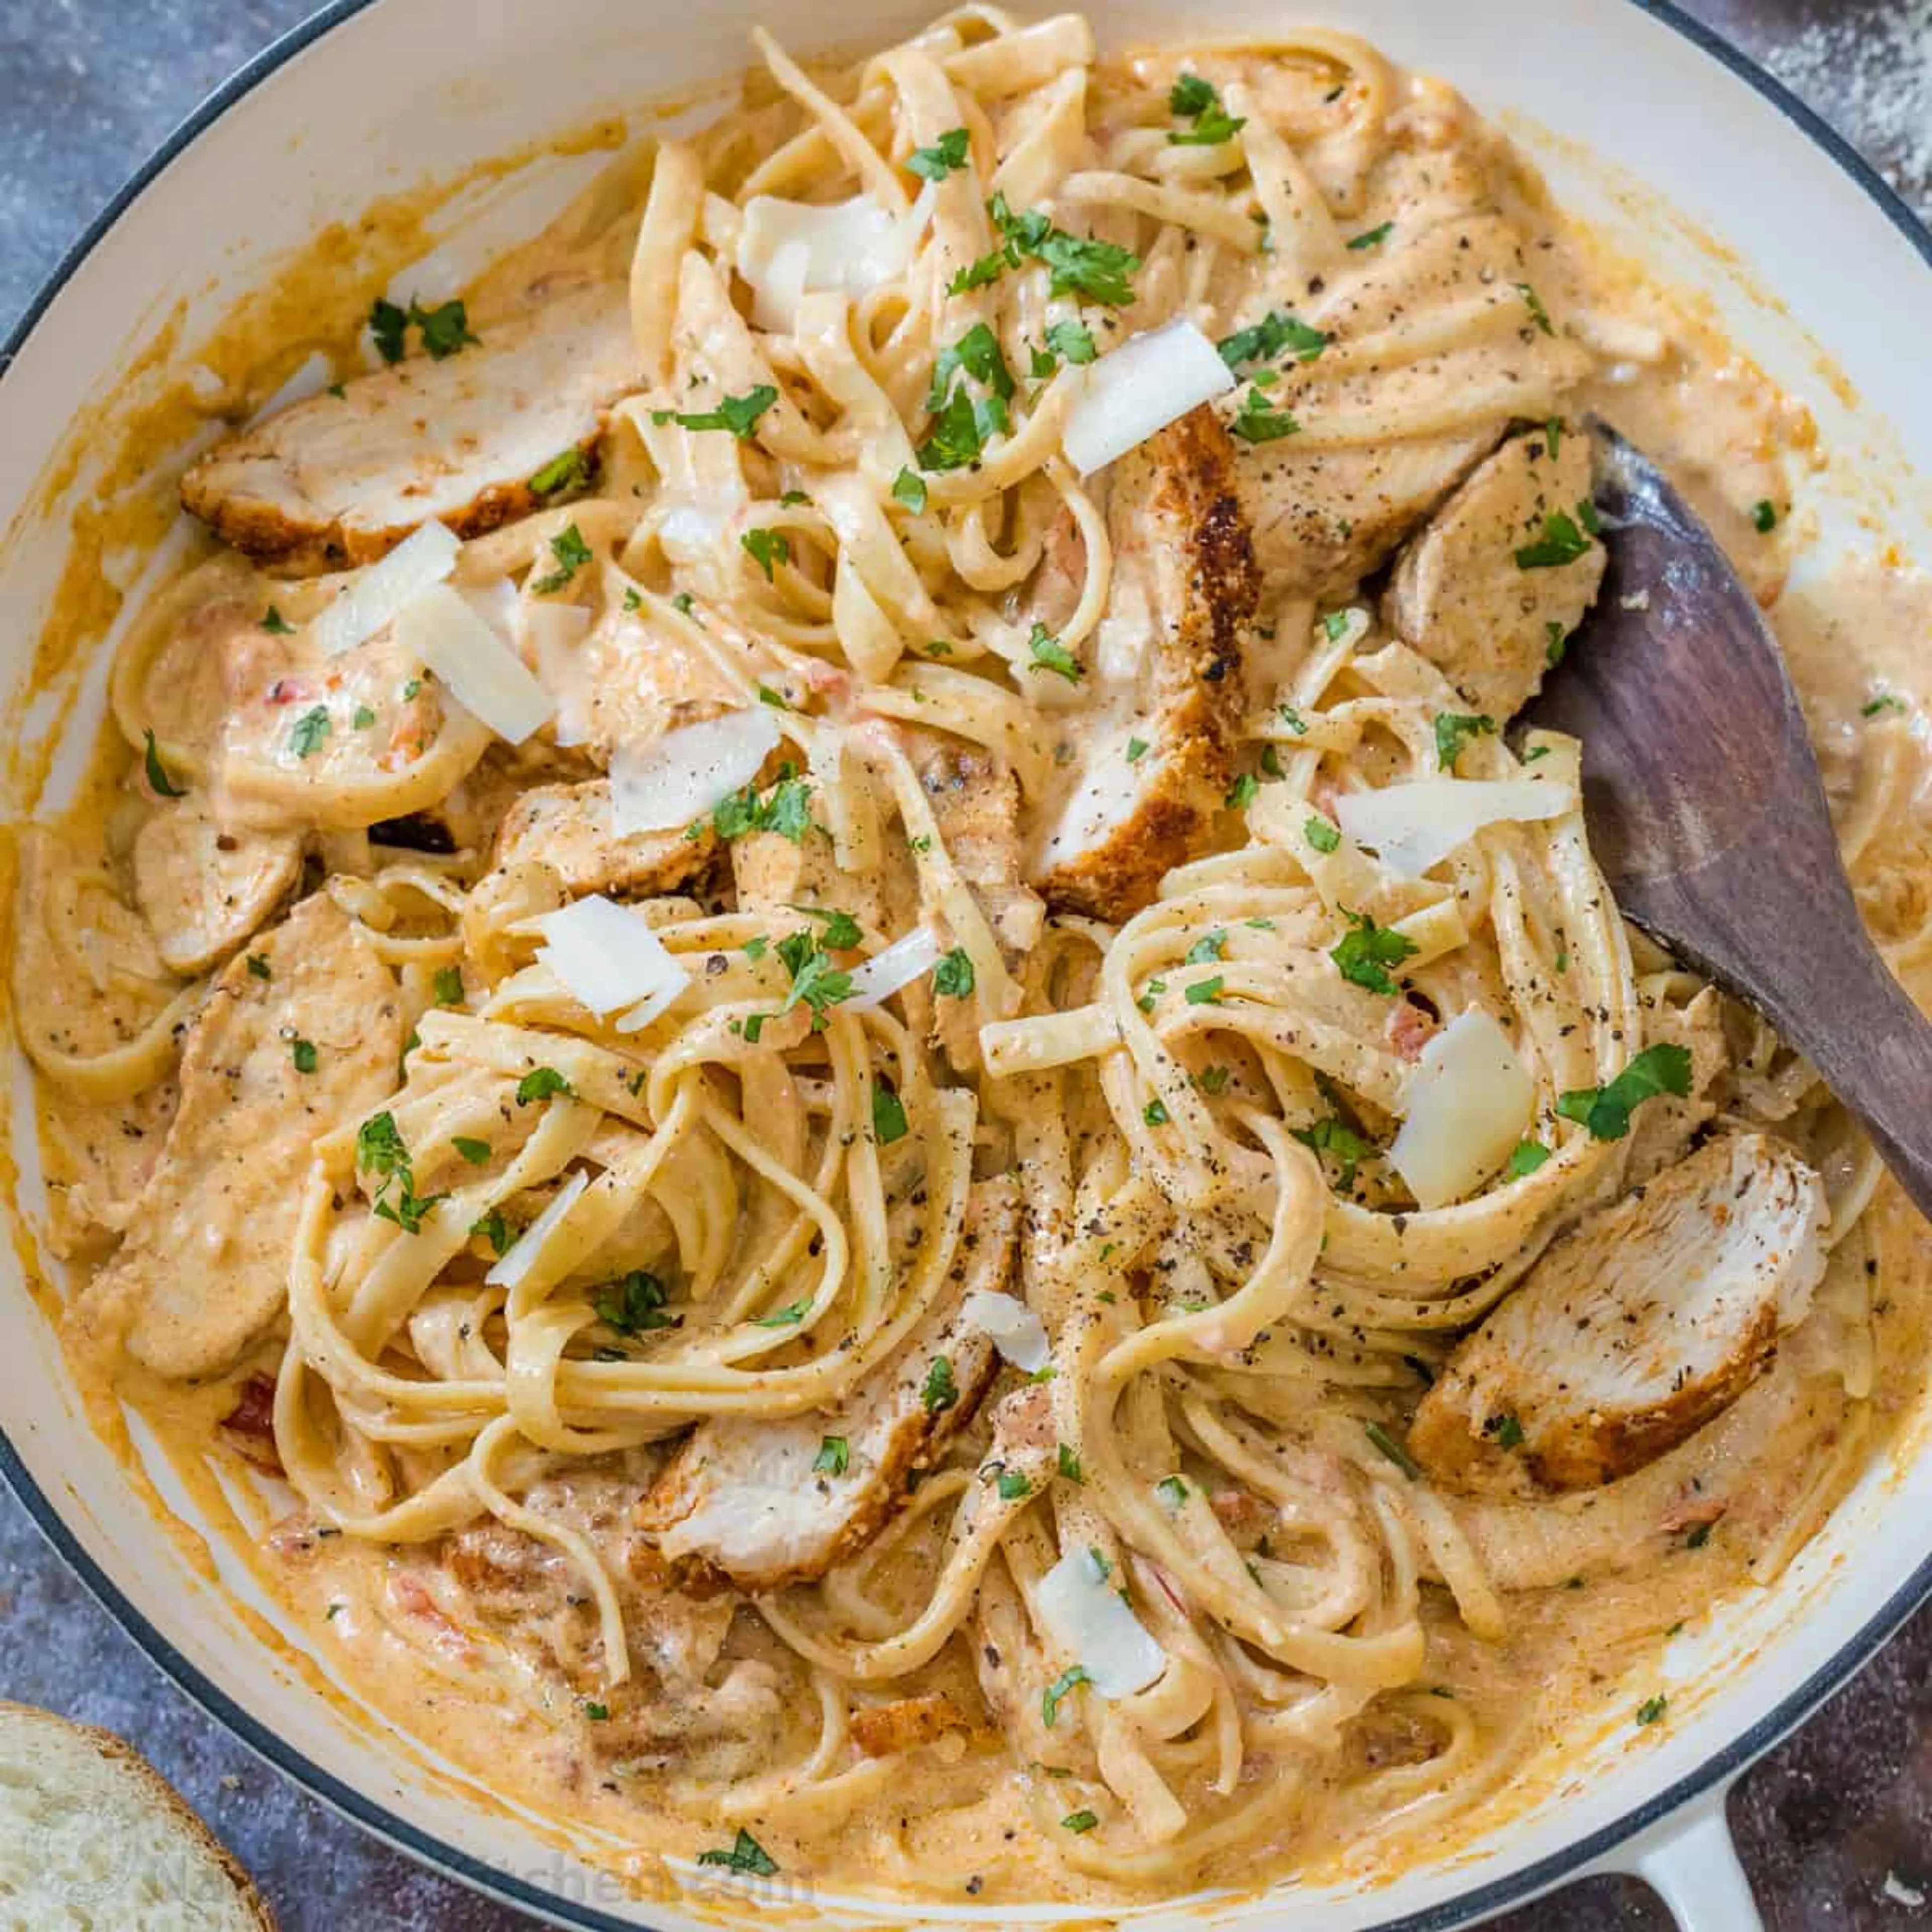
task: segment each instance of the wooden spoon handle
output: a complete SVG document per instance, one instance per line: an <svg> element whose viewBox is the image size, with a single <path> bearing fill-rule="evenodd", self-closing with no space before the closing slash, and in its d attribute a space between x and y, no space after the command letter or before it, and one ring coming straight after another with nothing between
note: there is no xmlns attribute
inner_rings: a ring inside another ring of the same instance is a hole
<svg viewBox="0 0 1932 1932"><path fill-rule="evenodd" d="M1834 962L1829 988L1796 1005L1798 1010L1771 1016L1785 1039L1807 1055L1842 1102L1860 1120L1884 1161L1922 1212L1932 1217L1932 1023L1919 1011L1861 929L1856 943L1846 945Z"/></svg>

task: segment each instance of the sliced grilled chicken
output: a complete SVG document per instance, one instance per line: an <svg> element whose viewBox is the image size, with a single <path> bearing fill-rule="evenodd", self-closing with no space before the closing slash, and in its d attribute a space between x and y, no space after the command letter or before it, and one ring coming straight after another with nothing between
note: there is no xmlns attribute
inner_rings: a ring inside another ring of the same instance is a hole
<svg viewBox="0 0 1932 1932"><path fill-rule="evenodd" d="M606 766L620 746L640 752L672 729L710 719L739 706L740 693L679 624L652 620L649 608L634 614L614 599L581 635L535 643L535 669L558 704L557 742L580 748L597 764Z"/></svg>
<svg viewBox="0 0 1932 1932"><path fill-rule="evenodd" d="M1016 777L1002 760L979 747L946 734L907 729L902 735L923 790L930 802L945 848L1004 946L1022 952L1036 943L1044 922L1044 904L1024 880L1024 852L1020 834L1021 794Z"/></svg>
<svg viewBox="0 0 1932 1932"><path fill-rule="evenodd" d="M716 849L716 838L707 826L694 839L682 831L636 833L620 838L611 830L610 783L602 778L577 784L540 786L519 795L499 826L491 860L495 870L536 860L551 867L573 896L596 892L640 898L673 892L704 871Z"/></svg>
<svg viewBox="0 0 1932 1932"><path fill-rule="evenodd" d="M861 1751L870 1757L909 1752L949 1735L969 1733L976 1728L974 1718L944 1693L936 1693L860 1706L851 1713L851 1734Z"/></svg>
<svg viewBox="0 0 1932 1932"><path fill-rule="evenodd" d="M620 284L568 286L477 329L482 340L439 360L419 355L285 410L258 428L223 442L190 466L181 484L184 505L240 550L290 571L309 572L376 560L425 520L438 518L466 537L490 530L525 514L539 502L530 480L566 452L592 452L610 406L641 380L625 290Z"/></svg>
<svg viewBox="0 0 1932 1932"><path fill-rule="evenodd" d="M125 1346L141 1364L171 1379L201 1378L226 1368L283 1310L301 1189L317 1137L363 1114L394 1087L405 1029L394 978L358 930L325 894L302 901L285 922L263 935L252 958L232 959L187 1037L180 1072L181 1100L160 1159L122 1246L89 1289L90 1306L130 1316Z"/></svg>
<svg viewBox="0 0 1932 1932"><path fill-rule="evenodd" d="M1479 712L1502 721L1527 703L1595 598L1605 568L1605 551L1591 534L1586 512L1592 487L1588 438L1541 429L1511 438L1470 474L1400 559L1382 607L1384 622L1447 675Z"/></svg>
<svg viewBox="0 0 1932 1932"><path fill-rule="evenodd" d="M197 794L164 806L142 825L134 842L132 856L136 901L154 932L161 958L174 971L193 975L232 952L259 928L294 887L300 872L303 841L294 834L233 832L219 826Z"/></svg>
<svg viewBox="0 0 1932 1932"><path fill-rule="evenodd" d="M1453 1489L1492 1495L1592 1488L1640 1468L1701 1428L1758 1376L1772 1358L1780 1335L1803 1318L1825 1267L1826 1196L1821 1180L1784 1145L1750 1133L1716 1139L1617 1204L1592 1214L1542 1258L1526 1280L1456 1350L1419 1408L1408 1439L1412 1452L1431 1476Z"/></svg>
<svg viewBox="0 0 1932 1932"><path fill-rule="evenodd" d="M763 1592L819 1578L871 1540L904 1503L910 1475L932 1466L971 1416L1000 1366L986 1336L964 1322L960 1305L969 1292L1006 1287L1016 1239L1017 1201L1007 1183L976 1186L960 1258L940 1300L889 1361L838 1408L772 1421L706 1420L694 1432L639 1506L638 1525L654 1536L659 1552L686 1574L721 1575L748 1592ZM844 1444L843 1468L820 1466L836 1460L836 1442Z"/></svg>
<svg viewBox="0 0 1932 1932"><path fill-rule="evenodd" d="M1042 803L1036 821L1031 880L1052 906L1120 922L1148 904L1167 870L1200 854L1210 842L1232 775L1232 748L1243 704L1240 631L1254 611L1258 590L1249 533L1236 491L1233 445L1213 412L1203 406L1167 428L1115 466L1108 506L1114 572L1109 602L1083 682L1082 728L1068 734L1075 760L1064 768L1064 788Z"/></svg>
<svg viewBox="0 0 1932 1932"><path fill-rule="evenodd" d="M1588 356L1562 333L1545 331L1524 291L1534 286L1534 266L1523 234L1504 217L1454 205L1485 195L1480 184L1436 182L1426 178L1441 158L1426 152L1396 160L1416 176L1398 196L1414 212L1349 251L1345 263L1300 286L1278 283L1258 299L1256 314L1278 307L1321 328L1331 340L1322 354L1282 365L1283 380L1266 392L1268 406L1307 424L1360 422L1360 440L1319 443L1288 434L1244 448L1239 484L1253 528L1256 556L1270 593L1324 596L1346 592L1373 571L1498 442L1513 418L1543 419L1589 368ZM1457 419L1435 432L1426 427L1445 395L1454 398Z"/></svg>

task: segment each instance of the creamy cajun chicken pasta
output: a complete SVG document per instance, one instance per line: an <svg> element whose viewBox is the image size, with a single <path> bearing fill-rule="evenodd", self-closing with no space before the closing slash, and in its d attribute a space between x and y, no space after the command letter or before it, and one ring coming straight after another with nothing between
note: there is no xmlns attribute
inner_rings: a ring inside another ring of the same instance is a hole
<svg viewBox="0 0 1932 1932"><path fill-rule="evenodd" d="M857 64L806 66L761 32L741 101L698 134L623 158L549 230L461 291L383 300L266 410L268 371L181 479L193 536L114 658L108 745L80 807L26 836L14 1000L39 1088L73 1353L218 1494L261 1575L369 1699L494 1781L640 1848L745 1874L958 1899L1123 1900L1354 1858L1364 1869L1503 1800L1539 1751L1610 1727L1647 1749L1672 1712L1629 1690L1672 1628L1784 1566L1870 1451L1883 1324L1918 1318L1917 1235L1808 1066L1623 923L1591 854L1574 741L1513 722L1588 612L1604 574L1588 422L1606 413L1669 461L1770 600L1806 426L1745 364L1565 230L1526 162L1451 91L1327 30L1098 59L1088 24L969 8ZM1900 881L1918 758L1902 700L1861 691L1827 748L1867 906L1903 969L1923 957L1924 902Z"/></svg>

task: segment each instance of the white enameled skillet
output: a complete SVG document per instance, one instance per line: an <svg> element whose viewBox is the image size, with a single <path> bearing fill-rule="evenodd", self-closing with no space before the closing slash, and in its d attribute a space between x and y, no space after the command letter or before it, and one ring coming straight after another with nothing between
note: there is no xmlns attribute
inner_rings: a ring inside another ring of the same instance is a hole
<svg viewBox="0 0 1932 1932"><path fill-rule="evenodd" d="M131 181L62 265L0 355L0 664L8 748L58 728L77 746L98 712L100 678L76 667L80 710L56 728L54 705L15 697L67 549L73 495L44 502L43 482L82 407L114 394L117 375L178 301L188 304L185 342L262 278L268 260L378 196L736 70L759 18L797 49L871 45L919 24L926 10L904 0L846 0L835 19L803 1L338 0L223 87ZM1634 0L1470 0L1455 7L1382 0L1217 0L1198 6L1096 0L1090 11L1109 42L1271 26L1306 16L1362 33L1410 65L1443 74L1525 141L1562 199L1671 276L1696 284L1772 375L1814 408L1832 466L1819 504L1827 530L1858 507L1833 481L1892 492L1886 513L1909 553L1932 559L1932 532L1912 475L1932 477L1932 241L1842 142L1769 80L1667 6ZM1560 1784L1489 1835L1366 1891L1282 1886L1257 1898L1175 1905L1137 1918L1149 1926L1448 1932L1595 1870L1641 1871L1695 1932L1742 1932L1757 1922L1724 1826L1723 1794L1742 1770L1850 1678L1932 1590L1932 1448L1912 1429L1776 1586L1727 1611L1707 1637L1676 1640L1658 1676L1672 1718L1636 1740L1626 1724L1577 1754ZM424 1862L573 1929L716 1924L718 1896L638 1895L573 1856L567 1827L508 1812L480 1785L312 1688L333 1668L320 1655L298 1664L254 1635L233 1598L267 1609L231 1563L227 1590L206 1582L133 1491L81 1415L60 1354L7 1248L0 1252L0 1467L44 1528L111 1612L190 1694L291 1778ZM834 1922L1052 1923L1054 1909L888 1910L833 1906ZM29 1227L40 1195L18 1064L12 1130Z"/></svg>

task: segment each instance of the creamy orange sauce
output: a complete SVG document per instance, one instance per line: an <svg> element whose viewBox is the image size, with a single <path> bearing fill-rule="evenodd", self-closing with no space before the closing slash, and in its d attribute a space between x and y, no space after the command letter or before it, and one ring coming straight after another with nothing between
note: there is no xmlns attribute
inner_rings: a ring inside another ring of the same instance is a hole
<svg viewBox="0 0 1932 1932"><path fill-rule="evenodd" d="M1054 1788L1047 1768L1010 1756L991 1723L972 1658L973 1628L891 1686L898 1698L943 1698L974 1721L920 1743L820 1812L754 1814L748 1822L788 1878L982 1905L1052 1897L1094 1909L1198 1879L1243 1888L1284 1872L1376 1878L1512 1814L1558 1778L1567 1748L1630 1720L1630 1690L1674 1631L1712 1618L1776 1570L1918 1406L1928 1311L1924 1231L1886 1181L1872 1209L1834 1258L1816 1309L1784 1352L1857 1384L1842 1400L1826 1373L1799 1403L1798 1454L1750 1444L1749 1484L1715 1525L1692 1512L1646 1560L1509 1594L1507 1630L1493 1641L1473 1636L1444 1588L1424 1587L1425 1663L1400 1698L1347 1728L1339 1750L1308 1755L1294 1802L1205 1862L1119 1882L1067 1870L1041 1841ZM706 1690L654 1728L648 1697L620 1704L602 1688L592 1613L570 1597L536 1615L472 1549L472 1575L448 1591L443 1542L396 1548L334 1533L279 1482L245 1522L236 1518L209 1466L246 1478L245 1451L264 1454L260 1431L233 1426L239 1398L281 1367L288 1333L278 1321L206 1382L164 1378L125 1355L138 1304L89 1298L65 1319L71 1360L97 1424L132 1462L115 1402L127 1400L152 1424L181 1476L308 1640L370 1706L495 1792L632 1849L610 1859L641 1895L669 1895L658 1857L728 1844L743 1820L716 1816L716 1793L809 1756L820 1725L811 1679L748 1603L674 1595L650 1640L714 1654ZM1810 421L1701 317L1580 233L1564 230L1527 166L1426 82L1408 98L1412 123L1447 128L1424 156L1450 171L1492 170L1504 203L1535 240L1542 298L1595 352L1596 373L1566 406L1599 411L1664 463L1716 532L1771 616L1807 706L1862 904L1909 985L1932 992L1932 903L1919 706L1928 702L1932 590L1900 560L1858 559L1786 581L1798 538L1790 508L1817 454ZM242 418L314 346L348 360L372 290L422 247L426 218L457 183L329 231L194 352L222 380L221 414ZM208 410L175 380L186 348L177 319L131 364L129 392L101 406L116 436L96 502L74 512L72 560L34 663L37 681L66 688L118 607L103 559L156 539L170 509L133 485ZM129 1097L105 1101L40 1083L42 1156L56 1202L51 1237L83 1276L120 1244L111 1202L140 1214L142 1180L178 1100L171 1070ZM469 292L482 322L542 277L584 266L621 270L645 170L626 163L575 216ZM104 890L125 888L136 833L155 805L125 738L110 721L62 838L98 862ZM16 999L15 1026L64 1026L90 1054L148 1024L182 984L163 968L80 998ZM664 1454L647 1444L555 1478L560 1516L591 1524L647 1486ZM1385 1774L1426 1766L1443 1749L1444 1706L1481 1740L1450 1805L1430 1805L1426 1768L1390 1798ZM910 1615L937 1567L931 1549L912 1544L875 1586L888 1610ZM1163 83L1173 59L1161 55L1103 70L1102 102ZM1803 1129L1830 1185L1839 1178L1842 1122L1813 1102ZM1420 162L1398 176L1395 221L1447 190ZM1275 106L1292 117L1322 92L1291 74ZM729 1716L731 1690L770 1678L781 1694ZM1207 1751L1184 1780L1211 1816ZM82 985L84 958L46 964L55 983ZM47 480L50 498L74 482L71 464ZM15 764L25 792L45 776Z"/></svg>

